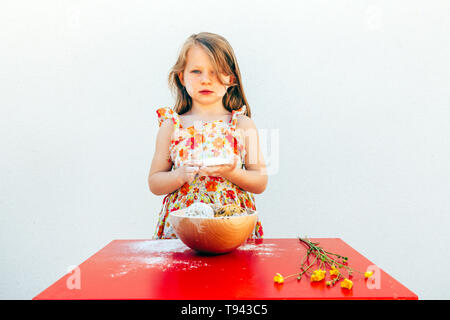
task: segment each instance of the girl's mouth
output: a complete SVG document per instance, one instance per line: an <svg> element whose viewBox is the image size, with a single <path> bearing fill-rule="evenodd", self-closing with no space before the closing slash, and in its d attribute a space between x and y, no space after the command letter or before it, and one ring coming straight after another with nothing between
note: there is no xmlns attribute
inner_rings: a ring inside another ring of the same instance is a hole
<svg viewBox="0 0 450 320"><path fill-rule="evenodd" d="M205 95L213 93L212 91L204 90L205 91L200 91L201 94L207 94Z"/></svg>

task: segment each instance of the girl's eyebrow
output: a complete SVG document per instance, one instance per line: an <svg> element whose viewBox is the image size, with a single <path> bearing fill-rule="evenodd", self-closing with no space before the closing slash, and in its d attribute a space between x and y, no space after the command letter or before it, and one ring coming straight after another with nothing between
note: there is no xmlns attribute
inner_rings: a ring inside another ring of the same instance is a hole
<svg viewBox="0 0 450 320"><path fill-rule="evenodd" d="M204 67L200 66L192 66L191 69L197 68L201 69ZM214 69L212 67L209 69Z"/></svg>

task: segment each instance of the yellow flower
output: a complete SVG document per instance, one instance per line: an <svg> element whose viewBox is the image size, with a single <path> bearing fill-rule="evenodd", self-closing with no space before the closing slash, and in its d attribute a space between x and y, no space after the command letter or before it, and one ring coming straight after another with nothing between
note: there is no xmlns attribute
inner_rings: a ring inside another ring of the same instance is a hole
<svg viewBox="0 0 450 320"><path fill-rule="evenodd" d="M373 271L368 271L364 273L365 278L369 278L373 275Z"/></svg>
<svg viewBox="0 0 450 320"><path fill-rule="evenodd" d="M326 271L321 269L316 269L318 270L314 270L312 275L311 276L311 281L320 281L324 279L325 277Z"/></svg>
<svg viewBox="0 0 450 320"><path fill-rule="evenodd" d="M351 290L350 289L352 288L353 284L354 283L350 280L346 278L341 282L341 287L344 288Z"/></svg>
<svg viewBox="0 0 450 320"><path fill-rule="evenodd" d="M279 283L280 283L280 284L284 282L284 278L283 277L280 273L276 273L276 274L273 279L275 281L273 282Z"/></svg>
<svg viewBox="0 0 450 320"><path fill-rule="evenodd" d="M332 266L329 272L331 276L338 276L340 273L340 271L333 266Z"/></svg>
<svg viewBox="0 0 450 320"><path fill-rule="evenodd" d="M320 281L322 280L320 277L314 274L310 277L311 282Z"/></svg>

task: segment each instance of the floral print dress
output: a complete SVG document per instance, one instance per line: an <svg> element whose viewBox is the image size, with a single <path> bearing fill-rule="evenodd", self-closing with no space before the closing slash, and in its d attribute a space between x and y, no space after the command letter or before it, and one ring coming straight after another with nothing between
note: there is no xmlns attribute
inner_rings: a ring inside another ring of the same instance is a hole
<svg viewBox="0 0 450 320"><path fill-rule="evenodd" d="M245 152L243 137L236 128L238 114L245 114L245 105L238 110L233 110L230 121L217 120L208 122L197 123L187 128L183 128L178 114L171 109L167 107L157 109L159 126L167 119L172 119L174 128L169 149L170 153L170 160L173 165L172 169L174 170L180 167L187 161L195 159L199 160L209 157L227 157L238 156L238 167L244 169ZM168 221L168 214L173 211L186 208L195 202L230 204L235 203L244 208L256 210L254 195L242 189L225 178L210 176L198 176L190 183L186 183L175 191L165 196L153 239L170 239L177 238L172 227ZM262 238L263 234L261 223L259 217L251 238Z"/></svg>

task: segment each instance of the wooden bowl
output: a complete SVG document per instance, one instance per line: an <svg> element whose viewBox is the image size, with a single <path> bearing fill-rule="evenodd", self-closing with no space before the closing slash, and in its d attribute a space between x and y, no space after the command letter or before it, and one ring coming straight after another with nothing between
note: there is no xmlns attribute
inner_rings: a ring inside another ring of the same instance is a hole
<svg viewBox="0 0 450 320"><path fill-rule="evenodd" d="M219 254L231 252L245 242L251 235L255 227L257 220L257 212L249 209L247 209L248 214L239 216L221 217L208 218L200 217L192 217L184 215L186 208L169 213L168 219L179 239L190 248L199 252L208 253Z"/></svg>

